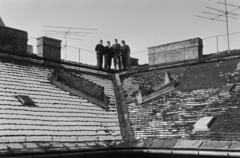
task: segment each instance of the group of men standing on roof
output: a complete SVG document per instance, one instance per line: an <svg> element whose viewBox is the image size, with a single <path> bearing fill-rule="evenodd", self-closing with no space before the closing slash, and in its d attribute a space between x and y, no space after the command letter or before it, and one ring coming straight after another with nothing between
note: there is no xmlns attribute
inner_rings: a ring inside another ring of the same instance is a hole
<svg viewBox="0 0 240 158"><path fill-rule="evenodd" d="M103 57L104 59L104 69L109 70L111 69L112 62L112 58L113 60L115 70L117 70L117 66L118 68L118 70L122 70L121 65L123 65L123 70L127 70L128 66L128 63L130 55L130 48L123 39L121 42L122 45L119 44L117 39L114 39L115 43L111 46L111 45L110 41L107 41L107 45L105 46L103 46L103 40L101 40L100 39L99 44L96 45L95 50L97 53L97 65L99 69L102 69L103 61Z"/></svg>

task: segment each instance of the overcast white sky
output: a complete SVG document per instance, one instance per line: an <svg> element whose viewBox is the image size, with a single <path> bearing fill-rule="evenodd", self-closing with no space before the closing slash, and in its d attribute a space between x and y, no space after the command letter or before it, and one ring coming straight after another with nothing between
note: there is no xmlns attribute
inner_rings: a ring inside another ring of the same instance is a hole
<svg viewBox="0 0 240 158"><path fill-rule="evenodd" d="M43 28L44 25L57 26L62 26L86 28L93 28L98 29L92 34L82 37L83 41L68 40L68 45L90 50L94 51L95 46L102 38L104 41L104 46L109 39L113 44L113 39L125 40L130 47L132 53L148 49L147 47L198 37L203 38L226 33L226 24L223 22L209 20L205 19L197 18L196 15L202 15L210 17L215 17L208 15L204 15L202 11L217 13L217 11L208 10L206 6L224 9L224 5L219 4L216 2L224 2L224 0L0 0L0 14L6 26L24 30L27 31L29 36L34 37L39 37L45 34L40 30L54 30L49 28ZM204 54L216 52L216 39L212 39L204 40ZM95 54L81 50L81 62L92 64L96 64ZM229 19L229 26L230 32L240 32L240 15L237 20ZM240 49L240 34L230 36L231 49ZM78 61L78 49L67 48L67 60ZM140 64L148 63L148 59L147 52L130 55L140 59ZM227 38L222 36L219 40L219 50L227 50ZM29 39L29 44L35 46L34 50L36 54L36 39ZM227 0L228 3L234 4L240 6L240 0ZM62 58L65 58L65 50L62 50ZM236 8L228 6L229 10ZM234 13L240 13L240 9ZM66 31L66 29L56 29L59 30ZM83 30L71 30L74 31L85 31Z"/></svg>

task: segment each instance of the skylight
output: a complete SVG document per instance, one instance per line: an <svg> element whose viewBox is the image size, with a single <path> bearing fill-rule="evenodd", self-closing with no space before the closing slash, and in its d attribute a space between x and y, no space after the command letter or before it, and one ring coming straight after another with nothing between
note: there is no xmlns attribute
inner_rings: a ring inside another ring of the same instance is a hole
<svg viewBox="0 0 240 158"><path fill-rule="evenodd" d="M29 96L21 95L16 95L18 96L14 96L19 100L20 103L21 101L22 105L29 106L34 106L35 107L36 106L34 102Z"/></svg>

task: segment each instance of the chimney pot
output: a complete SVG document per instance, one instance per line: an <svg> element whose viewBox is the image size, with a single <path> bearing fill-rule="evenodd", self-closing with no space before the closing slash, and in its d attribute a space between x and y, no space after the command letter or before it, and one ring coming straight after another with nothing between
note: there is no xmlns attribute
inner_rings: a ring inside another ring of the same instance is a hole
<svg viewBox="0 0 240 158"><path fill-rule="evenodd" d="M33 54L33 46L31 45L27 45L27 54Z"/></svg>

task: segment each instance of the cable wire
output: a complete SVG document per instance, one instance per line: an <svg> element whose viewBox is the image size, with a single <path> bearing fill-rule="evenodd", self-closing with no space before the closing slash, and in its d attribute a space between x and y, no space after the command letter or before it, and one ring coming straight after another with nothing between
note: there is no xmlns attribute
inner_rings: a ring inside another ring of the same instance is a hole
<svg viewBox="0 0 240 158"><path fill-rule="evenodd" d="M145 51L134 52L130 54L136 54L146 52L149 50L143 50Z"/></svg>
<svg viewBox="0 0 240 158"><path fill-rule="evenodd" d="M61 45L64 46L71 48L83 50L88 52L95 53L96 53L96 52L89 50L77 47L66 45Z"/></svg>

